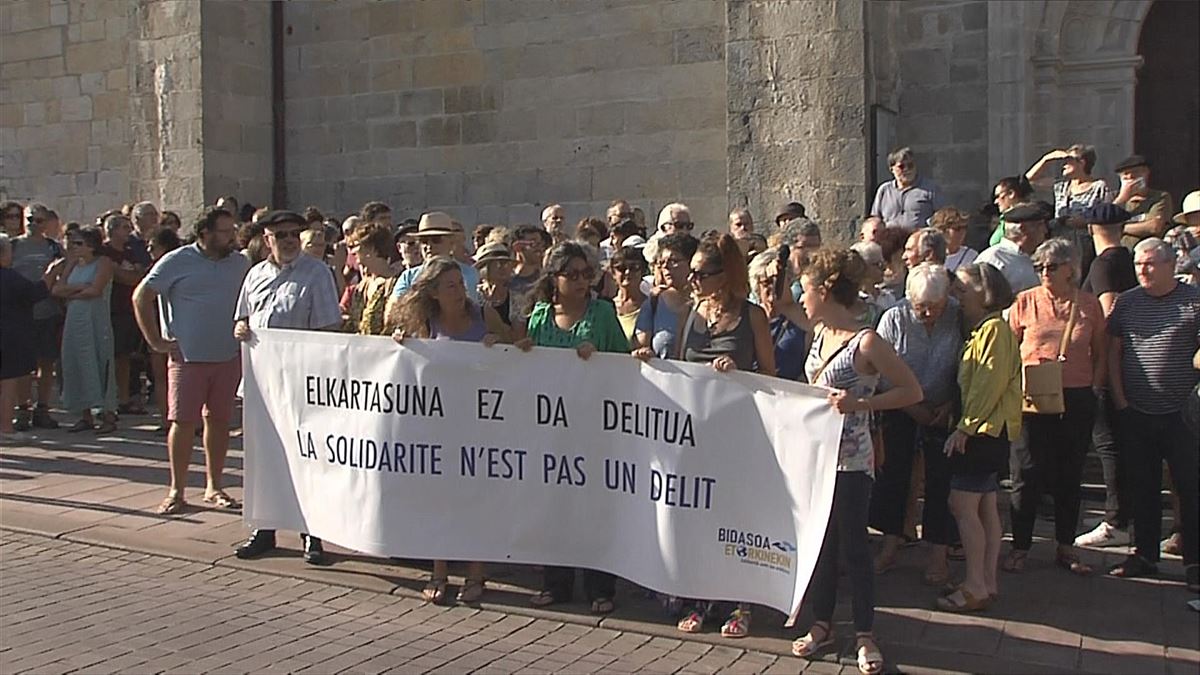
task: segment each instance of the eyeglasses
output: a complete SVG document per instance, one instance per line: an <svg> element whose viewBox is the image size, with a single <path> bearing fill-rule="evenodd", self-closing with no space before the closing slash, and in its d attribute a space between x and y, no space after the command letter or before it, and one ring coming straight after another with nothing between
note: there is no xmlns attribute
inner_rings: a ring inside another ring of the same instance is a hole
<svg viewBox="0 0 1200 675"><path fill-rule="evenodd" d="M690 231L694 228L694 224L689 221L672 221L669 223L677 229L682 229Z"/></svg>
<svg viewBox="0 0 1200 675"><path fill-rule="evenodd" d="M694 278L700 281L703 281L711 277L722 274L724 270L710 270L706 271L702 269L689 269L689 278Z"/></svg>
<svg viewBox="0 0 1200 675"><path fill-rule="evenodd" d="M586 270L575 269L577 270L564 271L555 274L557 276L563 278L571 282L582 280L590 280L594 274L590 269Z"/></svg>
<svg viewBox="0 0 1200 675"><path fill-rule="evenodd" d="M1046 264L1035 264L1034 267L1035 271L1039 274L1052 274L1062 266L1058 263L1050 263Z"/></svg>
<svg viewBox="0 0 1200 675"><path fill-rule="evenodd" d="M668 259L661 259L654 262L654 266L660 268L674 267L685 264L685 261L681 259L670 258Z"/></svg>
<svg viewBox="0 0 1200 675"><path fill-rule="evenodd" d="M643 272L645 268L635 265L613 265L611 270L615 273L628 274L639 274Z"/></svg>
<svg viewBox="0 0 1200 675"><path fill-rule="evenodd" d="M300 239L300 230L286 230L284 231L272 231L268 232L275 240Z"/></svg>

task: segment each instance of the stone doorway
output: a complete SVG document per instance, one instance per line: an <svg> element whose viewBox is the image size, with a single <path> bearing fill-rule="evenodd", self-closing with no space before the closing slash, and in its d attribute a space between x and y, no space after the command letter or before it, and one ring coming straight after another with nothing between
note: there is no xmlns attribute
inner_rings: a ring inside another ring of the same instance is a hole
<svg viewBox="0 0 1200 675"><path fill-rule="evenodd" d="M1169 191L1173 198L1172 213L1177 212L1183 195L1200 188L1200 86L1200 44L1195 29L1200 25L1200 3L1157 0L1151 5L1141 29L1138 48L1143 64L1138 72L1135 99L1134 151L1146 156L1153 165L1153 187Z"/></svg>

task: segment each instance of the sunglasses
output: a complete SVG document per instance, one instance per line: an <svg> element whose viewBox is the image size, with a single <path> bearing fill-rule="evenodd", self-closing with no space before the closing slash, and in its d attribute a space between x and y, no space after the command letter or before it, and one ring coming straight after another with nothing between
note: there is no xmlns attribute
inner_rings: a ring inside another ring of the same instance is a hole
<svg viewBox="0 0 1200 675"><path fill-rule="evenodd" d="M613 272L618 272L622 274L635 274L643 272L645 268L635 265L615 265L611 268Z"/></svg>
<svg viewBox="0 0 1200 675"><path fill-rule="evenodd" d="M563 278L571 282L582 280L589 280L592 278L593 274L591 270L577 270L567 271L556 273L556 276Z"/></svg>
<svg viewBox="0 0 1200 675"><path fill-rule="evenodd" d="M278 240L295 239L299 240L301 235L299 230L285 230L287 231L268 232L274 239Z"/></svg>
<svg viewBox="0 0 1200 675"><path fill-rule="evenodd" d="M1035 271L1039 274L1052 274L1062 266L1058 263L1051 263L1047 264L1035 264L1034 267Z"/></svg>
<svg viewBox="0 0 1200 675"><path fill-rule="evenodd" d="M712 270L706 271L702 269L689 269L689 277L702 281L714 276L722 274L724 270Z"/></svg>
<svg viewBox="0 0 1200 675"><path fill-rule="evenodd" d="M671 225L678 229L692 230L694 228L694 224L689 221L671 221Z"/></svg>
<svg viewBox="0 0 1200 675"><path fill-rule="evenodd" d="M654 261L654 265L659 268L674 267L685 264L686 260L671 258Z"/></svg>

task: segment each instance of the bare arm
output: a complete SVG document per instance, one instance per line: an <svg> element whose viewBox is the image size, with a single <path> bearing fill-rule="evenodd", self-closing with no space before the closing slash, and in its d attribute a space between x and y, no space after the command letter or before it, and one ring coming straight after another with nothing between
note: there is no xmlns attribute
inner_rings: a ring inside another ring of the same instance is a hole
<svg viewBox="0 0 1200 675"><path fill-rule="evenodd" d="M1064 150L1059 150L1055 149L1047 153L1038 160L1025 174L1030 183L1044 185L1052 182L1052 179L1046 179L1042 178L1046 165L1050 162L1067 158L1070 155Z"/></svg>
<svg viewBox="0 0 1200 675"><path fill-rule="evenodd" d="M53 274L54 280L50 290L52 296L64 299L74 297L80 289L80 286L68 283L68 279L76 264L75 260L72 258L58 268L57 274ZM52 265L51 270L55 267Z"/></svg>
<svg viewBox="0 0 1200 675"><path fill-rule="evenodd" d="M136 320L149 346L156 352L165 353L170 351L174 342L163 339L157 308L158 293L143 282L135 288L133 295L133 306Z"/></svg>
<svg viewBox="0 0 1200 675"><path fill-rule="evenodd" d="M759 307L751 304L749 315L754 341L756 361L758 365L757 373L774 377L777 373L774 355L774 342L771 335L769 323L765 312Z"/></svg>
<svg viewBox="0 0 1200 675"><path fill-rule="evenodd" d="M867 408L873 411L900 409L919 404L924 398L923 391L915 375L897 354L889 343L873 331L868 331L863 337L860 344L860 351L866 358L871 367L893 386L888 391L866 398L864 402Z"/></svg>
<svg viewBox="0 0 1200 675"><path fill-rule="evenodd" d="M1111 314L1116 302L1119 293L1115 292L1107 292L1099 295L1098 300L1101 306L1103 313L1106 318Z"/></svg>
<svg viewBox="0 0 1200 675"><path fill-rule="evenodd" d="M96 259L97 270L92 283L76 291L72 297L80 299L90 299L99 297L103 294L104 290L113 279L114 264L109 258L101 257Z"/></svg>
<svg viewBox="0 0 1200 675"><path fill-rule="evenodd" d="M1107 353L1108 369L1109 393L1114 406L1118 411L1128 407L1128 402L1125 396L1121 367L1122 351L1121 338L1109 336Z"/></svg>

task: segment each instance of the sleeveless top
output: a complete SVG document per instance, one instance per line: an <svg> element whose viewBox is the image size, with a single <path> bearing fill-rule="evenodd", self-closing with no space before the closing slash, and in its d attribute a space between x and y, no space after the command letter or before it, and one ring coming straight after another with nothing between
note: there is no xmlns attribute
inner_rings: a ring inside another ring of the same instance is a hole
<svg viewBox="0 0 1200 675"><path fill-rule="evenodd" d="M472 321L464 332L456 334L451 334L444 331L437 319L430 319L430 339L472 342L480 342L488 332L482 307L476 312L472 312Z"/></svg>
<svg viewBox="0 0 1200 675"><path fill-rule="evenodd" d="M860 374L854 367L854 359L866 330L859 331L833 357L823 371L818 372L824 362L821 354L827 331L822 330L817 334L810 349L805 365L809 381L813 384L847 391L848 397L865 398L874 394L879 376ZM837 470L845 472L863 472L873 476L873 447L870 428L871 416L869 410L845 414L839 446Z"/></svg>
<svg viewBox="0 0 1200 675"><path fill-rule="evenodd" d="M710 334L704 321L694 308L688 317L684 339L684 360L691 362L709 363L720 356L727 355L731 357L739 370L753 371L755 363L755 350L754 337L750 316L750 303L744 300L737 324L730 330Z"/></svg>

